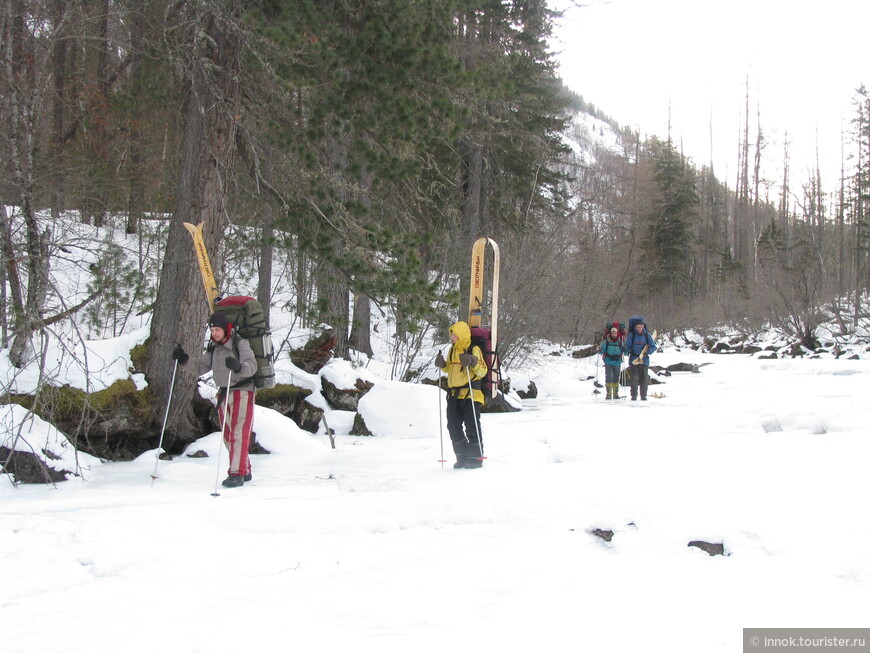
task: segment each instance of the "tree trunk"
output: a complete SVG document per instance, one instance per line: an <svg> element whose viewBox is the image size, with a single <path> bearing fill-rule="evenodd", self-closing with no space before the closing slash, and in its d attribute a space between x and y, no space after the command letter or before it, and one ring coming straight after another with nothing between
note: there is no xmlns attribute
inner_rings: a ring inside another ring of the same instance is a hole
<svg viewBox="0 0 870 653"><path fill-rule="evenodd" d="M197 4L182 6L182 11L190 11L187 48L187 93L184 126L182 162L178 184L176 209L173 214L154 312L146 362L146 374L161 406L166 404L174 363L170 355L175 345L180 343L194 360L201 352L206 319L212 308L208 306L190 237L183 226L182 222L203 223L203 239L213 261L220 255L217 250L226 220L225 206L228 180L233 165L236 122L239 101L240 37L234 29L234 16L215 16L209 7ZM192 403L196 389L196 368L192 363L179 369L164 438L166 451L172 451L202 435L202 429L195 416Z"/></svg>
<svg viewBox="0 0 870 653"><path fill-rule="evenodd" d="M144 189L144 155L145 145L141 131L139 114L142 110L142 100L145 92L143 77L144 17L143 6L144 0L131 0L131 26L130 30L131 50L130 82L131 86L132 106L129 122L130 156L128 171L128 199L125 232L130 235L137 234L143 213Z"/></svg>
<svg viewBox="0 0 870 653"><path fill-rule="evenodd" d="M369 357L373 356L373 350L371 344L371 299L366 295L362 294L358 294L355 298L353 314L353 322L348 345L364 353Z"/></svg>
<svg viewBox="0 0 870 653"><path fill-rule="evenodd" d="M348 347L349 307L349 292L346 284L334 277L329 266L322 266L318 272L316 281L317 293L318 319L332 327L336 339L335 354L340 357L346 356Z"/></svg>
<svg viewBox="0 0 870 653"><path fill-rule="evenodd" d="M9 112L8 139L11 149L12 176L25 226L25 241L27 284L22 302L15 305L14 337L9 354L10 363L18 369L24 365L26 358L26 348L33 334L40 325L48 278L47 232L41 232L36 219L33 197L33 179L34 157L37 146L35 112L39 103L37 78L44 69L44 61L36 61L36 54L28 44L25 21L26 8L24 2L18 1L5 6L4 28L11 39L11 57L4 67L6 100Z"/></svg>
<svg viewBox="0 0 870 653"><path fill-rule="evenodd" d="M55 169L57 170L51 192L51 207L52 217L57 219L64 208L65 202L65 177L63 152L66 108L66 76L67 54L67 39L58 34L53 44L53 76L54 84L52 142ZM59 25L63 21L66 10L66 0L56 0L53 4L55 25Z"/></svg>
<svg viewBox="0 0 870 653"><path fill-rule="evenodd" d="M272 283L273 253L274 215L271 205L265 204L262 212L261 241L258 276L257 298L264 310L268 328L270 322L271 291Z"/></svg>

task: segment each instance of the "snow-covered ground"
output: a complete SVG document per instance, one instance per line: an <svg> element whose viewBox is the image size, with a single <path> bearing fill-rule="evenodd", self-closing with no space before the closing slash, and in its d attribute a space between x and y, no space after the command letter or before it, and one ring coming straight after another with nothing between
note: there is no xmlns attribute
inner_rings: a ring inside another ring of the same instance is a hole
<svg viewBox="0 0 870 653"><path fill-rule="evenodd" d="M275 412L257 407L255 431L270 455L253 456L253 482L212 495L226 468L226 453L217 461L218 433L196 442L188 453L203 449L210 457L156 461L156 450L126 464L91 461L82 476L51 487L0 483L0 550L5 561L0 590L3 653L191 652L284 650L473 651L493 650L740 651L744 627L865 627L870 586L870 523L866 518L870 452L870 360L820 359L759 360L745 355L715 355L669 349L653 356L653 364L707 363L698 374L676 373L651 389L649 402L606 401L585 378L596 373L590 361L550 358L529 373L542 393L517 413L483 415L486 463L482 470L454 470L441 462L440 403L435 387L382 382L363 399L360 409L376 437L349 436L353 414L331 411L330 424L338 433L334 450L325 435L311 436ZM726 556L711 556L687 544L695 539L724 544ZM34 422L30 442L49 436L47 428ZM590 533L594 528L615 532L609 543Z"/></svg>

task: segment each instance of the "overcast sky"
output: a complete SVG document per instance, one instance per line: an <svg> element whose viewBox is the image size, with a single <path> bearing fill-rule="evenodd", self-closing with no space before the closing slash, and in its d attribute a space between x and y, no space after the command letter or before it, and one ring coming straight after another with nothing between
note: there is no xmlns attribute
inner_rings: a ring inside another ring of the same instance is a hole
<svg viewBox="0 0 870 653"><path fill-rule="evenodd" d="M645 134L667 135L669 109L672 137L698 165L711 161L711 123L713 136L712 157L716 174L733 185L748 79L752 133L758 113L769 144L764 152L766 173L778 181L787 133L793 181L803 181L812 165L817 142L822 170L830 180L838 178L842 131L850 129L855 91L862 83L870 85L867 29L870 24L870 0L830 0L814 3L780 0L576 0L586 6L569 8L555 42L564 82L619 123ZM572 0L553 0L552 6L566 6Z"/></svg>

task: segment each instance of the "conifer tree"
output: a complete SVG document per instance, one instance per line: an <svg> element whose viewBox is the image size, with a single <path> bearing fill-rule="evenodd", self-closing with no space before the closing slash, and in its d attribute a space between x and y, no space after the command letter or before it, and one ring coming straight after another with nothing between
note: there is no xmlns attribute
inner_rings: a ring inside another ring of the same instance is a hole
<svg viewBox="0 0 870 653"><path fill-rule="evenodd" d="M697 223L699 203L695 171L674 148L671 142L663 142L653 138L647 145L648 165L652 166L653 185L648 196L642 204L642 216L644 233L641 244L643 255L639 262L644 271L649 290L654 293L670 292L673 299L677 301L691 298L693 286L692 279L694 267L692 234Z"/></svg>

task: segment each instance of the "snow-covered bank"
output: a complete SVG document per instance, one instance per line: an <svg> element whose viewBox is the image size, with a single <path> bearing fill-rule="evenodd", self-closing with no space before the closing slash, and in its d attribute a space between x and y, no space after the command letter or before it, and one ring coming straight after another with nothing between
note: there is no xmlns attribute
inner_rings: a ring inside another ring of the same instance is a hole
<svg viewBox="0 0 870 653"><path fill-rule="evenodd" d="M310 436L276 414L258 410L256 431L273 454L253 457L254 481L214 499L216 434L196 443L213 455L162 462L152 488L153 451L132 462L98 465L87 480L73 479L56 487L0 485L0 547L7 561L0 590L5 651L205 651L306 646L325 650L364 646L387 651L575 646L579 649L697 651L738 649L744 626L863 626L870 578L870 527L861 516L870 485L865 467L870 450L870 402L866 401L870 361L776 360L664 351L653 362L711 362L698 374L674 373L647 403L605 402L591 387L554 374L546 398L526 402L522 413L482 416L487 459L483 471L441 467L437 396L428 388L372 394L369 408L390 421L389 436L347 436L351 414L331 416L339 432L334 451L325 436ZM724 543L726 556L710 556L686 544L697 539ZM615 531L609 543L587 532L596 528Z"/></svg>

